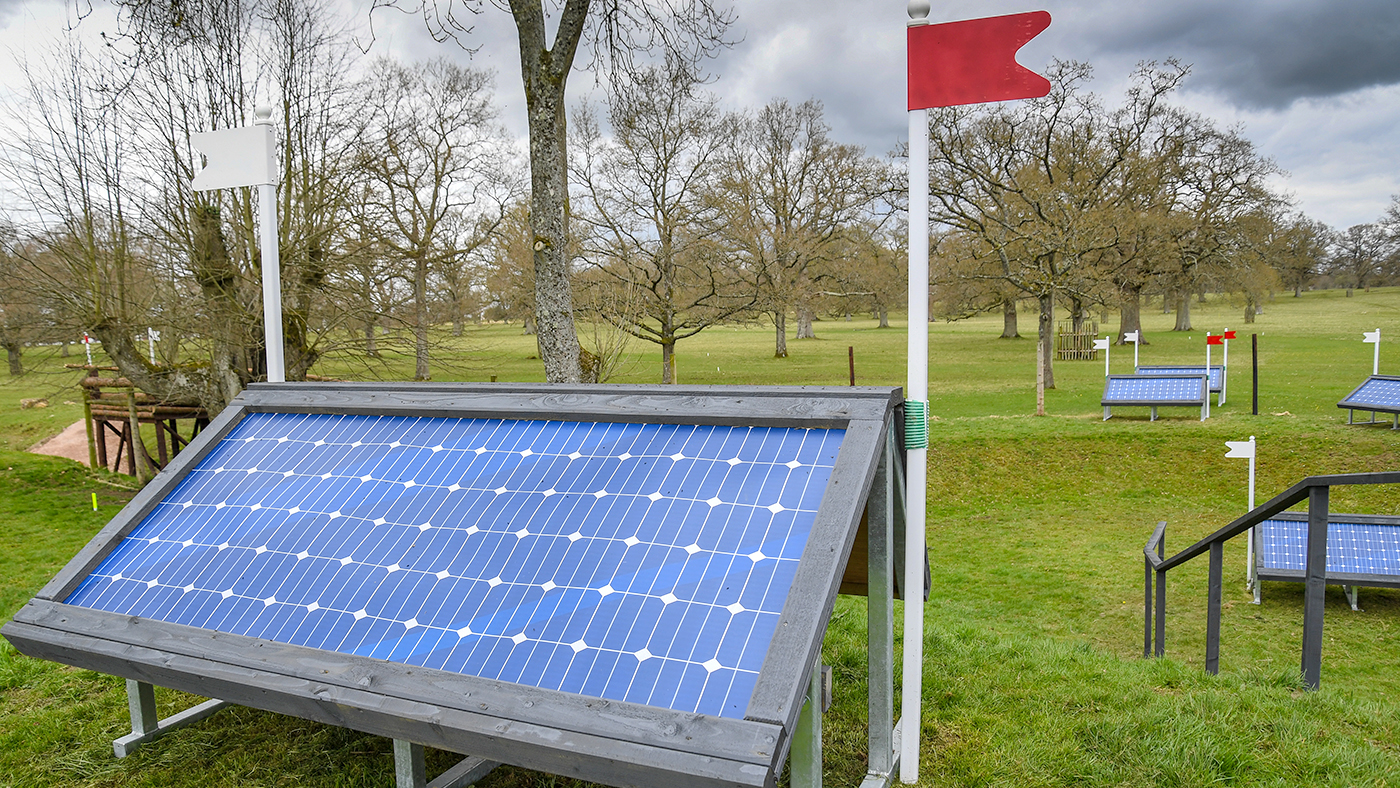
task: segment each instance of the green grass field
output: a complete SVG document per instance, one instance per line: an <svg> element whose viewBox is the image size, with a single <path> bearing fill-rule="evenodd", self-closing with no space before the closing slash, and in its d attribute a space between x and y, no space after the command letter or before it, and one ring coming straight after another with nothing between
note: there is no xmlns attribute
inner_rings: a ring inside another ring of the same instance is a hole
<svg viewBox="0 0 1400 788"><path fill-rule="evenodd" d="M1361 612L1351 612L1338 588L1328 591L1321 691L1305 692L1297 678L1302 624L1301 586L1269 583L1257 608L1244 587L1244 544L1228 545L1220 676L1203 673L1206 563L1198 561L1171 574L1166 660L1142 660L1142 547L1157 520L1168 521L1168 548L1179 549L1244 512L1246 464L1224 458L1224 441L1258 436L1260 502L1309 474L1396 469L1400 435L1382 427L1349 427L1335 403L1370 373L1371 353L1360 332L1382 327L1381 372L1400 370L1400 290L1377 290L1346 299L1340 290L1277 298L1252 326L1240 324L1240 308L1220 299L1193 308L1194 333L1170 333L1171 317L1145 307L1142 364L1201 363L1205 332L1233 328L1230 401L1202 424L1190 409L1163 409L1160 421L1149 423L1144 409L1126 409L1101 422L1102 362L1058 362L1045 418L1034 418L1034 340L999 340L1000 316L930 326L931 407L928 532L934 590L926 609L922 780L924 786L1307 786L1400 785L1400 591L1361 589ZM127 730L125 696L119 679L25 658L0 646L0 786L389 786L393 781L387 740L247 709L229 710L119 761L111 757L110 740ZM81 416L72 374L34 351L27 360L37 371L0 389L0 617L8 617L130 498L129 481L21 451ZM880 330L868 319L819 321L816 340L789 341L790 358L774 359L768 326L721 327L678 346L677 376L683 384L846 384L848 346L855 349L858 384L899 385L904 379L905 325ZM840 599L823 654L836 671L836 702L826 720L826 784L856 785L864 769L864 599ZM469 330L455 356L435 366L435 379L535 381L543 378L532 338L499 324ZM1400 489L1334 490L1333 510L1394 513L1400 509ZM615 382L657 382L660 360L652 346L635 345ZM581 784L519 769L501 768L480 784L488 788ZM1259 334L1259 417L1250 415L1249 333ZM378 374L407 378L412 359L389 356ZM362 365L332 360L319 374L358 378ZM1113 371L1130 372L1132 348L1113 348ZM20 397L50 396L48 410L19 410ZM172 711L195 700L164 691L157 696ZM430 753L430 774L450 764L448 753Z"/></svg>

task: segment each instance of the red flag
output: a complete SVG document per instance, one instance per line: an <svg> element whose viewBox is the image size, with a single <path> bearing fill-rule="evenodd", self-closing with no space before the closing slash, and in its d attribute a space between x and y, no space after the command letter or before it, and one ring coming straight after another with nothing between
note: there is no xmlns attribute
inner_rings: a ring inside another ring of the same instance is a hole
<svg viewBox="0 0 1400 788"><path fill-rule="evenodd" d="M1052 87L1046 79L1016 63L1015 55L1020 48L1049 26L1051 19L1047 11L1024 13L908 28L908 108L912 110L1046 96Z"/></svg>
<svg viewBox="0 0 1400 788"><path fill-rule="evenodd" d="M1227 340L1236 338L1236 332L1233 330L1228 330L1223 333L1223 338Z"/></svg>
<svg viewBox="0 0 1400 788"><path fill-rule="evenodd" d="M1215 335L1213 336L1207 336L1207 345L1223 345L1226 337L1223 335Z"/></svg>

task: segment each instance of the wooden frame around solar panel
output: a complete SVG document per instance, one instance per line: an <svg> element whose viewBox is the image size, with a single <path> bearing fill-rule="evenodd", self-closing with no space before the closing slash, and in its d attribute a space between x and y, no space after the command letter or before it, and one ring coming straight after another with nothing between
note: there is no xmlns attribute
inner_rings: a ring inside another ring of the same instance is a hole
<svg viewBox="0 0 1400 788"><path fill-rule="evenodd" d="M502 762L617 785L772 786L781 770L820 652L822 638L877 474L889 499L869 502L887 523L896 519L892 479L898 469L896 435L901 395L898 388L650 387L470 385L256 384L233 402L153 483L144 488L2 631L22 653L167 687ZM845 430L827 482L742 718L737 719L554 690L100 610L64 603L223 439L254 414L316 414L619 424L699 425Z"/></svg>

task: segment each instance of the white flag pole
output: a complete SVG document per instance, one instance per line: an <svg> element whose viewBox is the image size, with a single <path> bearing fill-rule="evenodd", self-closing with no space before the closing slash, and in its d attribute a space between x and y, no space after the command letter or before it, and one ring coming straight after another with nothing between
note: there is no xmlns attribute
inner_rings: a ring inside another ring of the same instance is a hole
<svg viewBox="0 0 1400 788"><path fill-rule="evenodd" d="M1229 336L1230 332L1227 327L1224 332L1223 349L1222 372L1222 389L1219 396L1218 404L1223 406L1226 402L1227 397L1228 377L1228 358Z"/></svg>
<svg viewBox="0 0 1400 788"><path fill-rule="evenodd" d="M1255 436L1251 436L1248 441L1226 441L1227 451L1226 458L1248 458L1249 462L1248 491L1248 511L1252 511L1255 507L1255 468L1257 449ZM1249 587L1253 588L1257 580L1254 576L1254 551L1253 536L1254 530L1252 526L1247 533L1247 571L1246 576Z"/></svg>
<svg viewBox="0 0 1400 788"><path fill-rule="evenodd" d="M267 381L285 382L276 189L279 178L275 147L276 137L272 118L273 108L264 106L255 109L256 120L253 126L192 134L191 144L203 154L205 165L194 177L190 187L197 191L258 186L258 216L264 312L264 331L267 365Z"/></svg>
<svg viewBox="0 0 1400 788"><path fill-rule="evenodd" d="M1125 332L1124 339L1132 343L1134 347L1134 372L1136 375L1138 364L1138 348L1140 333L1139 331L1133 331L1131 332Z"/></svg>
<svg viewBox="0 0 1400 788"><path fill-rule="evenodd" d="M1206 335L1206 363L1205 367L1207 382L1207 390L1205 398L1205 417L1208 418L1210 413L1209 388L1211 353L1211 346L1209 340L1211 335L1207 330Z"/></svg>
<svg viewBox="0 0 1400 788"><path fill-rule="evenodd" d="M285 382L285 368L280 276L279 233L276 203L276 183L258 184L259 204L259 225L264 314L264 326L267 364L267 381L274 383ZM272 108L264 106L255 110L256 124L272 127Z"/></svg>
<svg viewBox="0 0 1400 788"><path fill-rule="evenodd" d="M1110 373L1109 352L1111 342L1110 338L1094 339L1093 347L1097 350L1100 349L1104 351L1105 357L1105 377L1108 378Z"/></svg>
<svg viewBox="0 0 1400 788"><path fill-rule="evenodd" d="M150 361L153 366L156 365L156 359L154 343L159 334L152 328L148 328L148 337Z"/></svg>
<svg viewBox="0 0 1400 788"><path fill-rule="evenodd" d="M92 338L85 332L82 339L85 349L87 365L90 367L93 366L93 361L91 348Z"/></svg>
<svg viewBox="0 0 1400 788"><path fill-rule="evenodd" d="M919 781L919 767L923 654L923 589L925 545L927 437L906 451L906 522L902 706L900 780L908 785ZM927 436L928 364L928 274L929 249L928 188L929 150L927 109L908 111L909 146L908 347L906 406L922 409L923 435ZM909 0L909 27L928 25L929 3L924 0Z"/></svg>
<svg viewBox="0 0 1400 788"><path fill-rule="evenodd" d="M1374 333L1374 339L1373 368L1373 376L1378 374L1379 357L1380 335L1380 328L1378 327Z"/></svg>

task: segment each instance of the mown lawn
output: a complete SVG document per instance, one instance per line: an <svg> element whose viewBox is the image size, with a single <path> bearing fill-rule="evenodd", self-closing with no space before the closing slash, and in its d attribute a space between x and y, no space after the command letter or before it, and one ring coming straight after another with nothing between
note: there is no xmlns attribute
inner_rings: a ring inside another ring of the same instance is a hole
<svg viewBox="0 0 1400 788"><path fill-rule="evenodd" d="M1224 457L1224 441L1258 437L1260 502L1309 474L1396 469L1400 435L1382 427L1347 427L1335 403L1370 373L1371 347L1360 342L1363 329L1400 339L1400 291L1378 290L1346 299L1339 290L1278 299L1249 327L1228 301L1194 306L1195 333L1171 334L1170 317L1148 307L1143 364L1203 361L1205 330L1233 329L1230 401L1203 424L1186 409L1166 409L1156 424L1131 408L1101 422L1102 362L1058 362L1046 418L1033 418L1033 340L999 340L1000 317L931 326L932 431L930 448L928 532L934 590L926 609L924 745L921 786L1400 785L1400 591L1361 589L1361 612L1351 612L1339 590L1328 590L1322 690L1306 693L1297 680L1302 621L1301 587L1269 583L1257 607L1244 587L1244 544L1227 547L1221 676L1204 674L1205 564L1199 561L1172 573L1166 660L1142 660L1142 546L1157 520L1168 521L1168 548L1181 548L1244 511L1246 465ZM228 710L119 762L111 757L110 740L126 731L125 695L118 679L24 658L0 644L0 786L388 786L393 781L387 740L247 709ZM0 614L7 618L127 500L126 481L18 451L80 417L70 374L32 352L39 372L0 387ZM817 323L818 340L789 341L790 358L773 359L769 327L721 327L680 345L677 377L685 384L846 384L848 347L854 347L859 384L902 384L905 328L837 318ZM824 658L836 671L836 703L826 721L827 784L856 785L864 768L864 600L842 598L827 638ZM543 377L532 339L509 325L469 329L455 356L434 369L437 379L532 381ZM1334 510L1400 512L1400 489L1334 490ZM656 382L659 353L635 344L616 382ZM499 769L482 786L579 785L573 781L516 769ZM1259 334L1260 416L1250 415L1249 333ZM406 378L412 359L388 356L378 374ZM331 360L320 374L359 378L362 365ZM1132 348L1113 348L1113 371L1130 372ZM20 397L50 396L50 409L19 411ZM1381 372L1400 370L1400 351L1381 348ZM195 700L164 691L161 703L174 710ZM451 756L432 752L430 774L447 766Z"/></svg>

